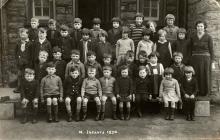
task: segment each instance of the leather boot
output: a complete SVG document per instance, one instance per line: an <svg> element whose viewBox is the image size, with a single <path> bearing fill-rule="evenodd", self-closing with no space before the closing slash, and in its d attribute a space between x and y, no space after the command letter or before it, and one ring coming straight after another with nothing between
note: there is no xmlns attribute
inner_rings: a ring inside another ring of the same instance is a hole
<svg viewBox="0 0 220 140"><path fill-rule="evenodd" d="M37 123L37 116L38 108L33 108L33 112L32 121L33 124Z"/></svg>
<svg viewBox="0 0 220 140"><path fill-rule="evenodd" d="M174 120L174 116L175 108L171 108L170 113L171 111L170 116L170 120Z"/></svg>
<svg viewBox="0 0 220 140"><path fill-rule="evenodd" d="M23 110L23 118L21 122L23 124L27 123L28 120L27 115L27 109L25 108L21 109Z"/></svg>
<svg viewBox="0 0 220 140"><path fill-rule="evenodd" d="M48 118L47 120L50 124L52 122L52 118L51 109L51 105L47 105L47 110Z"/></svg>

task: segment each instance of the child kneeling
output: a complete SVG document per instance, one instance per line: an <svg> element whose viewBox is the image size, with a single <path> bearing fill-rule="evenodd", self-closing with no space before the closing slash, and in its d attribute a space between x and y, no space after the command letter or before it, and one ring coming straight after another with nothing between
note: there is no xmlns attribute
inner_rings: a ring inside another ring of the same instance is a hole
<svg viewBox="0 0 220 140"><path fill-rule="evenodd" d="M72 120L72 114L71 103L72 101L76 101L76 121L79 121L80 119L80 113L82 100L80 90L81 90L82 80L82 78L78 75L80 75L79 68L75 66L70 68L70 75L66 78L64 82L65 96L66 96L65 101L66 108L68 115L68 120L66 121L71 122Z"/></svg>
<svg viewBox="0 0 220 140"><path fill-rule="evenodd" d="M181 102L180 88L177 80L171 77L174 72L175 71L171 68L169 67L164 70L164 73L165 77L162 81L160 85L159 97L163 99L165 111L166 113L165 119L168 120L174 120L174 113L176 104L178 101ZM171 103L171 108L169 108L169 103Z"/></svg>
<svg viewBox="0 0 220 140"><path fill-rule="evenodd" d="M84 79L81 90L81 94L83 99L83 104L82 108L83 114L82 120L84 121L86 119L87 115L87 105L88 101L92 99L95 100L97 109L97 114L95 119L97 122L100 118L101 104L101 103L100 99L102 95L102 92L101 85L98 79L95 78L96 72L96 67L92 66L89 66L87 70L88 78Z"/></svg>

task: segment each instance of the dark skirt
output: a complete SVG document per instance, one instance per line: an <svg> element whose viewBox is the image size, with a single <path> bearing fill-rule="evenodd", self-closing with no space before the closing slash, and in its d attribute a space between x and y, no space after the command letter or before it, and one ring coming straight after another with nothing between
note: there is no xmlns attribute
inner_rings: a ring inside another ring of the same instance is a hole
<svg viewBox="0 0 220 140"><path fill-rule="evenodd" d="M198 96L205 96L210 94L211 78L211 63L210 56L204 55L193 55L191 58L191 64L193 67L195 71L195 75L198 82L198 90L199 88Z"/></svg>

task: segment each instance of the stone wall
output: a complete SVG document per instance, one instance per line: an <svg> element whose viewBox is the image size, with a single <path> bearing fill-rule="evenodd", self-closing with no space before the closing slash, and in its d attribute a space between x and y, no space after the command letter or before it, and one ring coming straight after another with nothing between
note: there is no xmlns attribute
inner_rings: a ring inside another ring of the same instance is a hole
<svg viewBox="0 0 220 140"><path fill-rule="evenodd" d="M214 47L215 61L216 59L215 64L216 68L213 70L212 71L212 93L211 97L216 98L220 98L220 23L219 25L220 19L220 6L219 1L213 0L188 0L188 29L190 29L190 31L195 31L192 29L195 29L195 22L198 20L204 20L207 22L208 28L207 26L207 31L213 38Z"/></svg>

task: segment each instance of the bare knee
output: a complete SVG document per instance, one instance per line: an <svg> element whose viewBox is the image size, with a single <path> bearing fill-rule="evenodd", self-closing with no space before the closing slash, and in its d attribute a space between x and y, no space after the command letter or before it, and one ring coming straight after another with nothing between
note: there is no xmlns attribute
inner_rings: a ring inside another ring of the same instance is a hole
<svg viewBox="0 0 220 140"><path fill-rule="evenodd" d="M65 104L68 105L70 105L71 101L71 100L68 96L65 100Z"/></svg>
<svg viewBox="0 0 220 140"><path fill-rule="evenodd" d="M52 101L53 105L58 105L58 99L57 98L53 98Z"/></svg>
<svg viewBox="0 0 220 140"><path fill-rule="evenodd" d="M50 98L45 99L47 100L47 105L52 105L52 99Z"/></svg>

